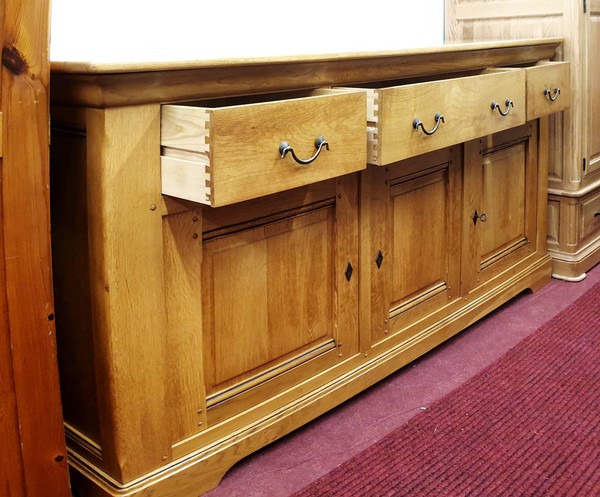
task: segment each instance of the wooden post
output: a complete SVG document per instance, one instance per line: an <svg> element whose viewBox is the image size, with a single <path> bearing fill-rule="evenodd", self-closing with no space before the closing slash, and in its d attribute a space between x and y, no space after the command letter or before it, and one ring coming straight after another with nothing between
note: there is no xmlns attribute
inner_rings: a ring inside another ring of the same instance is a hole
<svg viewBox="0 0 600 497"><path fill-rule="evenodd" d="M0 486L12 497L65 497L70 496L57 367L51 268L49 206L49 122L48 99L49 77L49 0L4 0L0 12L0 35L3 41L1 83L2 143L0 208L0 379Z"/></svg>

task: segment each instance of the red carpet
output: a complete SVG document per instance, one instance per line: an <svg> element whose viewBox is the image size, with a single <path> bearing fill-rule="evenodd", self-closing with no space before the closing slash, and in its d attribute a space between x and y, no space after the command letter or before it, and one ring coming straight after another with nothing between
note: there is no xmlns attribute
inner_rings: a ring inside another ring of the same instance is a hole
<svg viewBox="0 0 600 497"><path fill-rule="evenodd" d="M600 284L597 284L573 304L516 346L503 357L466 383L378 442L297 493L292 497L380 497L387 496L476 497L539 497L600 497Z"/></svg>

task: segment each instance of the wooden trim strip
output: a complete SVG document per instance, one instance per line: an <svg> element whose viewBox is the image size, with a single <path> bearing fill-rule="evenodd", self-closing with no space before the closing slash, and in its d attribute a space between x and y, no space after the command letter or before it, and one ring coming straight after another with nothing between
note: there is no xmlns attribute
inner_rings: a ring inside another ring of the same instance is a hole
<svg viewBox="0 0 600 497"><path fill-rule="evenodd" d="M499 260L514 252L523 247L529 244L529 240L525 237L522 237L502 247L496 251L490 256L481 262L480 269L482 270L490 266Z"/></svg>
<svg viewBox="0 0 600 497"><path fill-rule="evenodd" d="M327 352L336 349L336 342L332 338L326 341L298 356L296 356L285 362L260 373L259 375L255 376L233 386L207 396L207 407L210 408L228 400L254 387L267 381Z"/></svg>
<svg viewBox="0 0 600 497"><path fill-rule="evenodd" d="M415 48L399 50L357 52L269 57L216 59L189 61L165 61L161 62L111 63L75 62L52 61L51 68L53 73L99 74L184 70L189 69L227 67L235 66L240 67L308 63L321 63L336 62L353 59L368 60L375 58L393 58L416 55L428 57L436 53L469 52L501 48L521 48L526 45L542 45L557 42L562 44L563 38L538 38L529 40L510 40L504 41L449 44L435 47ZM562 3L562 0L550 0L549 1ZM521 0L511 0L518 4ZM501 2L504 6L507 2Z"/></svg>
<svg viewBox="0 0 600 497"><path fill-rule="evenodd" d="M64 425L66 438L71 442L76 444L83 449L91 453L92 455L101 460L102 458L102 449L100 445L90 438L81 432L76 429L71 425L65 421Z"/></svg>
<svg viewBox="0 0 600 497"><path fill-rule="evenodd" d="M600 178L592 183L589 184L584 187L577 190L568 190L556 188L548 188L548 194L553 195L560 197L567 197L576 198L584 196L600 187Z"/></svg>
<svg viewBox="0 0 600 497"><path fill-rule="evenodd" d="M564 12L563 0L555 0L533 1L525 2L522 0L511 0L509 1L475 2L464 4L459 4L455 6L455 16L458 21L470 21L509 18L535 17L562 16Z"/></svg>
<svg viewBox="0 0 600 497"><path fill-rule="evenodd" d="M392 307L389 311L388 318L392 319L412 308L448 290L446 282L440 281L435 283L425 290L419 293L392 305Z"/></svg>
<svg viewBox="0 0 600 497"><path fill-rule="evenodd" d="M90 72L69 73L60 65L53 74L52 102L99 108L161 102L179 102L225 96L235 96L343 85L472 71L494 66L525 64L552 58L563 40L559 37L549 39L438 47L434 49L348 56L327 60L318 57L306 60L282 59L264 61L248 60L243 64L233 60L230 64L199 65L181 68L148 71L115 72L111 65L106 73Z"/></svg>

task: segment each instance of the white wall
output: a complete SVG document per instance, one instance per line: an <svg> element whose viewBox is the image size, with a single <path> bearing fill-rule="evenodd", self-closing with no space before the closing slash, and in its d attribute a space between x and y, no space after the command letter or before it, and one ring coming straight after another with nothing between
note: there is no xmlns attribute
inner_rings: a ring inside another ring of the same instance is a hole
<svg viewBox="0 0 600 497"><path fill-rule="evenodd" d="M253 57L399 49L443 44L443 0L377 0L354 2L347 0L304 0L286 3L272 0L220 0L214 1L190 0L52 0L51 59L57 61L84 61L101 62L134 61L195 60L231 57Z"/></svg>

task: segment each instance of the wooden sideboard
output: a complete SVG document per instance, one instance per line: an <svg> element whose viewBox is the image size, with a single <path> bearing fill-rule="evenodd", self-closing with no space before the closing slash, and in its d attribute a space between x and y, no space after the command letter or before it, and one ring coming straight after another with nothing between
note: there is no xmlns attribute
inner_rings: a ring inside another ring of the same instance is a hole
<svg viewBox="0 0 600 497"><path fill-rule="evenodd" d="M568 111L557 115L550 119L549 204L548 250L553 258L553 276L575 282L585 277L585 272L600 261L600 127L599 118L600 112L598 51L600 47L600 0L573 0L515 2L511 0L492 0L484 2L474 2L470 0L446 0L446 41L451 42L476 42L498 40L523 39L540 36L563 36L565 41L555 58L572 61L573 66L570 82L573 93L572 105Z"/></svg>
<svg viewBox="0 0 600 497"><path fill-rule="evenodd" d="M52 204L56 312L63 397L73 488L82 496L195 496L215 486L235 462L323 413L409 363L525 289L537 289L551 278L551 260L546 251L548 115L569 106L568 83L554 102L543 91L568 78L569 63L551 64L561 38L389 52L189 63L120 65L53 64Z"/></svg>

